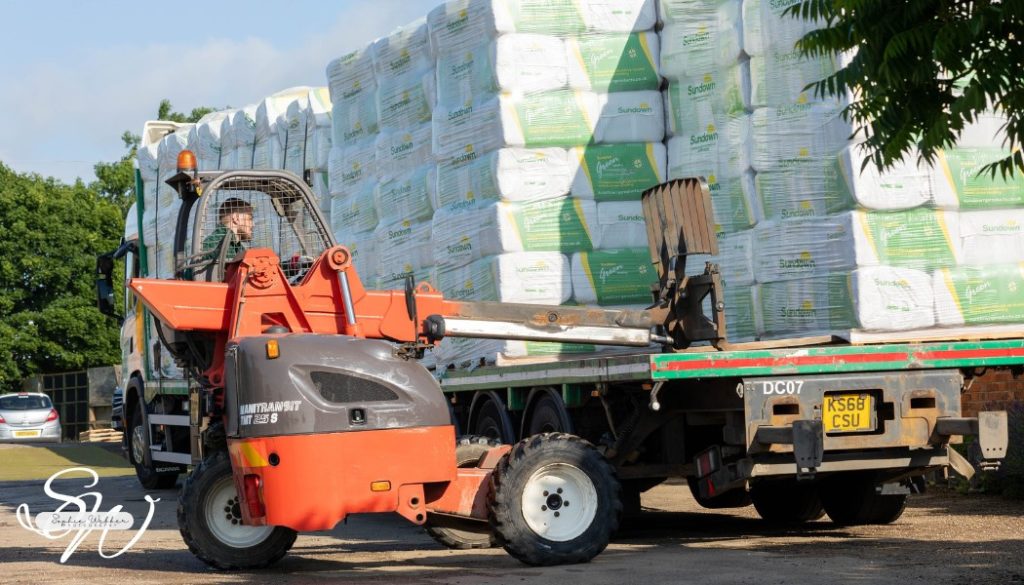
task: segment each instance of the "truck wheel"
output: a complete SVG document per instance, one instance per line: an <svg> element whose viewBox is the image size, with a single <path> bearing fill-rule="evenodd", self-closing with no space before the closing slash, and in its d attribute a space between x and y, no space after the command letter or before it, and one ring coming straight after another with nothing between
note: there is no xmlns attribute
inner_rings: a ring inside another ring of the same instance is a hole
<svg viewBox="0 0 1024 585"><path fill-rule="evenodd" d="M573 433L571 421L560 398L556 399L552 394L546 393L537 399L531 410L526 436L544 433L558 432Z"/></svg>
<svg viewBox="0 0 1024 585"><path fill-rule="evenodd" d="M689 488L694 499L701 507L708 509L720 509L745 507L751 505L751 495L743 488L731 490L711 497L703 497L700 495L699 486L696 479L692 477L687 478Z"/></svg>
<svg viewBox="0 0 1024 585"><path fill-rule="evenodd" d="M558 433L549 433L529 437L519 442L499 463L492 476L489 517L498 541L510 555L527 564L537 566L587 562L604 550L617 527L621 509L619 498L620 487L611 465L591 444L576 436Z"/></svg>
<svg viewBox="0 0 1024 585"><path fill-rule="evenodd" d="M830 479L821 486L820 493L824 509L835 524L842 525L886 524L894 522L901 516L905 509L907 498L907 494L891 495L881 495L877 490L877 483L872 476L840 477Z"/></svg>
<svg viewBox="0 0 1024 585"><path fill-rule="evenodd" d="M822 504L814 484L789 480L764 480L752 483L750 489L750 499L761 518L767 522L793 524L817 520L824 515Z"/></svg>
<svg viewBox="0 0 1024 585"><path fill-rule="evenodd" d="M179 496L177 514L179 530L190 551L206 564L219 569L253 569L269 566L284 556L294 543L297 533L290 528L275 526L243 526L239 498L235 487L230 460L226 452L220 451L209 455L189 476Z"/></svg>
<svg viewBox="0 0 1024 585"><path fill-rule="evenodd" d="M428 514L426 525L426 532L439 543L449 548L459 550L489 548L497 546L497 542L489 525L481 523L481 531L475 531L434 524L436 517ZM469 468L476 467L481 456L492 448L502 444L498 440L482 436L466 435L459 439L456 446L456 463L458 468Z"/></svg>
<svg viewBox="0 0 1024 585"><path fill-rule="evenodd" d="M156 462L151 461L148 465L145 461L145 454L149 449L150 441L146 426L143 421L142 411L143 405L138 404L133 412L129 432L129 458L134 467L138 479L141 485L148 490L173 488L176 484L179 471L169 472L156 472ZM173 467L172 463L166 463L166 467Z"/></svg>

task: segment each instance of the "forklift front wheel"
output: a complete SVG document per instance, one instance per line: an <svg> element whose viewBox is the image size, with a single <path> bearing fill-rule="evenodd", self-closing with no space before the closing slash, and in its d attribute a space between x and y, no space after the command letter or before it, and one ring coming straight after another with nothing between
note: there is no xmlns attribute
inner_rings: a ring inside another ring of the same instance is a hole
<svg viewBox="0 0 1024 585"><path fill-rule="evenodd" d="M219 569L253 569L269 566L284 556L294 543L297 535L293 529L275 526L247 526L242 524L240 503L233 479L230 460L227 452L219 451L212 454L199 465L188 478L179 497L177 515L180 532L190 551L207 564Z"/></svg>
<svg viewBox="0 0 1024 585"><path fill-rule="evenodd" d="M490 520L499 542L508 553L524 563L537 566L587 562L601 552L607 545L613 532L617 529L621 508L619 497L620 487L611 465L593 446L579 437L562 433L547 433L530 437L520 442L499 463L492 476L493 486L490 505Z"/></svg>

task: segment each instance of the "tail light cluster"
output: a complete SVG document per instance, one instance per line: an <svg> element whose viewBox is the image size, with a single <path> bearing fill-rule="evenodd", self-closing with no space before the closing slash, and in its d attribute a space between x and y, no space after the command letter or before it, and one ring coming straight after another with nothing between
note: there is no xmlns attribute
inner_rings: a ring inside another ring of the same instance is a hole
<svg viewBox="0 0 1024 585"><path fill-rule="evenodd" d="M52 407L46 419L46 422L57 420L59 416L57 411L54 409Z"/></svg>

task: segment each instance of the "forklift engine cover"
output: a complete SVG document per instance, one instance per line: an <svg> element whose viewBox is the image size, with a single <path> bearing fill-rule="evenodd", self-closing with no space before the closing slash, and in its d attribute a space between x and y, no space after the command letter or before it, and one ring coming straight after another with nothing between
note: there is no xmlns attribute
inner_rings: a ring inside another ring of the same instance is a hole
<svg viewBox="0 0 1024 585"><path fill-rule="evenodd" d="M249 438L288 435L393 429L450 425L450 417L447 404L437 381L421 364L395 356L393 345L386 342L338 335L287 334L249 337L227 345L225 369L225 407L227 415L227 436L231 438Z"/></svg>

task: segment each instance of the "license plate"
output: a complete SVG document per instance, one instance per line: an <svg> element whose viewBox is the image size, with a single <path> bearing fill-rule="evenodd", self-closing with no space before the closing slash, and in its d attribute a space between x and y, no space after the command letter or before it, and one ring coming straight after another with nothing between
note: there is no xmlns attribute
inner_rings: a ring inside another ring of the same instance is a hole
<svg viewBox="0 0 1024 585"><path fill-rule="evenodd" d="M871 431L875 429L873 398L869 393L838 393L824 396L822 415L823 426L826 433L839 433Z"/></svg>
<svg viewBox="0 0 1024 585"><path fill-rule="evenodd" d="M40 430L20 430L13 433L15 437L40 437Z"/></svg>

